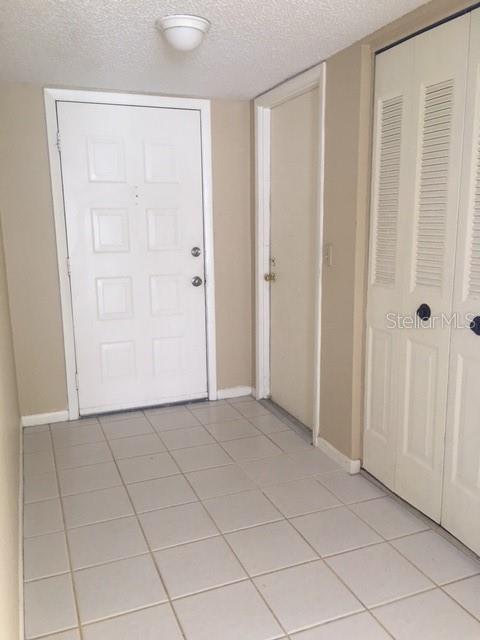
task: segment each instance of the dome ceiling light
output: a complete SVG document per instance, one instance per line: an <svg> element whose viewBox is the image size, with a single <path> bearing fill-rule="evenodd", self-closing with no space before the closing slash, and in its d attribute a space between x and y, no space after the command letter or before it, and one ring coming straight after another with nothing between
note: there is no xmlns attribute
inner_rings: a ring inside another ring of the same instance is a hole
<svg viewBox="0 0 480 640"><path fill-rule="evenodd" d="M199 46L210 27L210 22L206 19L199 16L182 14L163 16L157 20L157 27L163 34L168 43L175 49L181 51L191 51Z"/></svg>

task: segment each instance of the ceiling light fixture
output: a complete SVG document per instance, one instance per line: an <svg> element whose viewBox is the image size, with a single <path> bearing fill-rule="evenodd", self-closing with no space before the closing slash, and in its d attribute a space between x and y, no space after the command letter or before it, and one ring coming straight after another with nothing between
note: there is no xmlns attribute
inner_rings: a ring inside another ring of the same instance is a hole
<svg viewBox="0 0 480 640"><path fill-rule="evenodd" d="M174 48L181 51L189 51L194 49L199 46L210 27L210 23L207 19L193 15L177 14L162 17L158 19L157 24L158 29L162 32L168 43Z"/></svg>

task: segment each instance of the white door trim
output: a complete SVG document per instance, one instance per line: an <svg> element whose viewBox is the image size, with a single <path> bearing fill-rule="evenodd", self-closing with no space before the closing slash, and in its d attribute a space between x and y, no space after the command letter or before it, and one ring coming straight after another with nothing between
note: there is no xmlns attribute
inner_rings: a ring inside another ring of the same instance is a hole
<svg viewBox="0 0 480 640"><path fill-rule="evenodd" d="M267 398L270 394L270 305L269 286L264 279L264 274L270 271L270 197L271 175L270 156L271 134L271 109L314 88L319 87L319 128L318 151L319 165L316 216L316 269L315 324L314 371L313 442L317 447L320 430L320 366L321 344L321 300L322 288L324 189L324 126L326 63L322 63L276 87L255 99L255 144L256 182L256 398Z"/></svg>
<svg viewBox="0 0 480 640"><path fill-rule="evenodd" d="M214 250L213 235L212 175L210 100L164 97L139 94L117 93L76 90L50 89L46 88L44 93L55 228L62 317L64 340L69 419L73 420L79 418L79 405L76 378L76 366L73 315L68 268L68 260L66 227L62 185L61 166L57 135L58 131L56 101L66 101L103 104L172 108L199 110L201 123L203 201L205 262L206 312L207 356L208 393L210 401L217 398L215 310Z"/></svg>

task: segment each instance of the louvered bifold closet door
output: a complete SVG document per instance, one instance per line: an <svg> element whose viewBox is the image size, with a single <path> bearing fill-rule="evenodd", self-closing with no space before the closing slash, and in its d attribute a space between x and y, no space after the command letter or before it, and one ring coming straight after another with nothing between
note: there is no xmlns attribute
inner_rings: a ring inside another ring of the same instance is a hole
<svg viewBox="0 0 480 640"><path fill-rule="evenodd" d="M471 15L470 49L462 171L462 176L454 300L453 306L458 322L452 330L444 484L444 496L442 525L475 551L480 554L480 14L478 10Z"/></svg>
<svg viewBox="0 0 480 640"><path fill-rule="evenodd" d="M387 314L398 310L403 288L401 253L399 232L403 224L402 217L408 212L405 201L406 157L408 150L405 125L411 100L409 87L413 66L410 43L405 43L377 57L376 65L372 188L372 211L370 241L370 256L367 316L366 396L364 446L364 465L368 471L387 485L393 488L394 478L397 416L396 409L396 390L398 386L398 332L388 327Z"/></svg>
<svg viewBox="0 0 480 640"><path fill-rule="evenodd" d="M411 40L414 69L412 76L412 105L405 133L413 153L408 160L408 176L402 188L406 189L406 213L400 234L402 267L405 285L403 289L402 312L409 318L415 318L416 326L399 330L399 347L398 426L396 468L394 486L396 492L436 521L440 521L441 510L450 340L451 330L448 320L451 316L457 229L469 30L470 16L466 15L417 36Z"/></svg>

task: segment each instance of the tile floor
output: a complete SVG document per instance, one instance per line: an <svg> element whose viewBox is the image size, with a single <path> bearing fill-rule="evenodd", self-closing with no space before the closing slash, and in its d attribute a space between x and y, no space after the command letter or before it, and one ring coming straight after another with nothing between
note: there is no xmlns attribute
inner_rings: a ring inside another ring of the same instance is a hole
<svg viewBox="0 0 480 640"><path fill-rule="evenodd" d="M480 562L419 515L362 475L349 476L323 454L309 445L306 435L277 411L248 397L233 400L139 411L25 429L25 525L24 562L25 584L25 637L49 640L271 640L275 639L308 640L471 640L480 638Z"/></svg>

